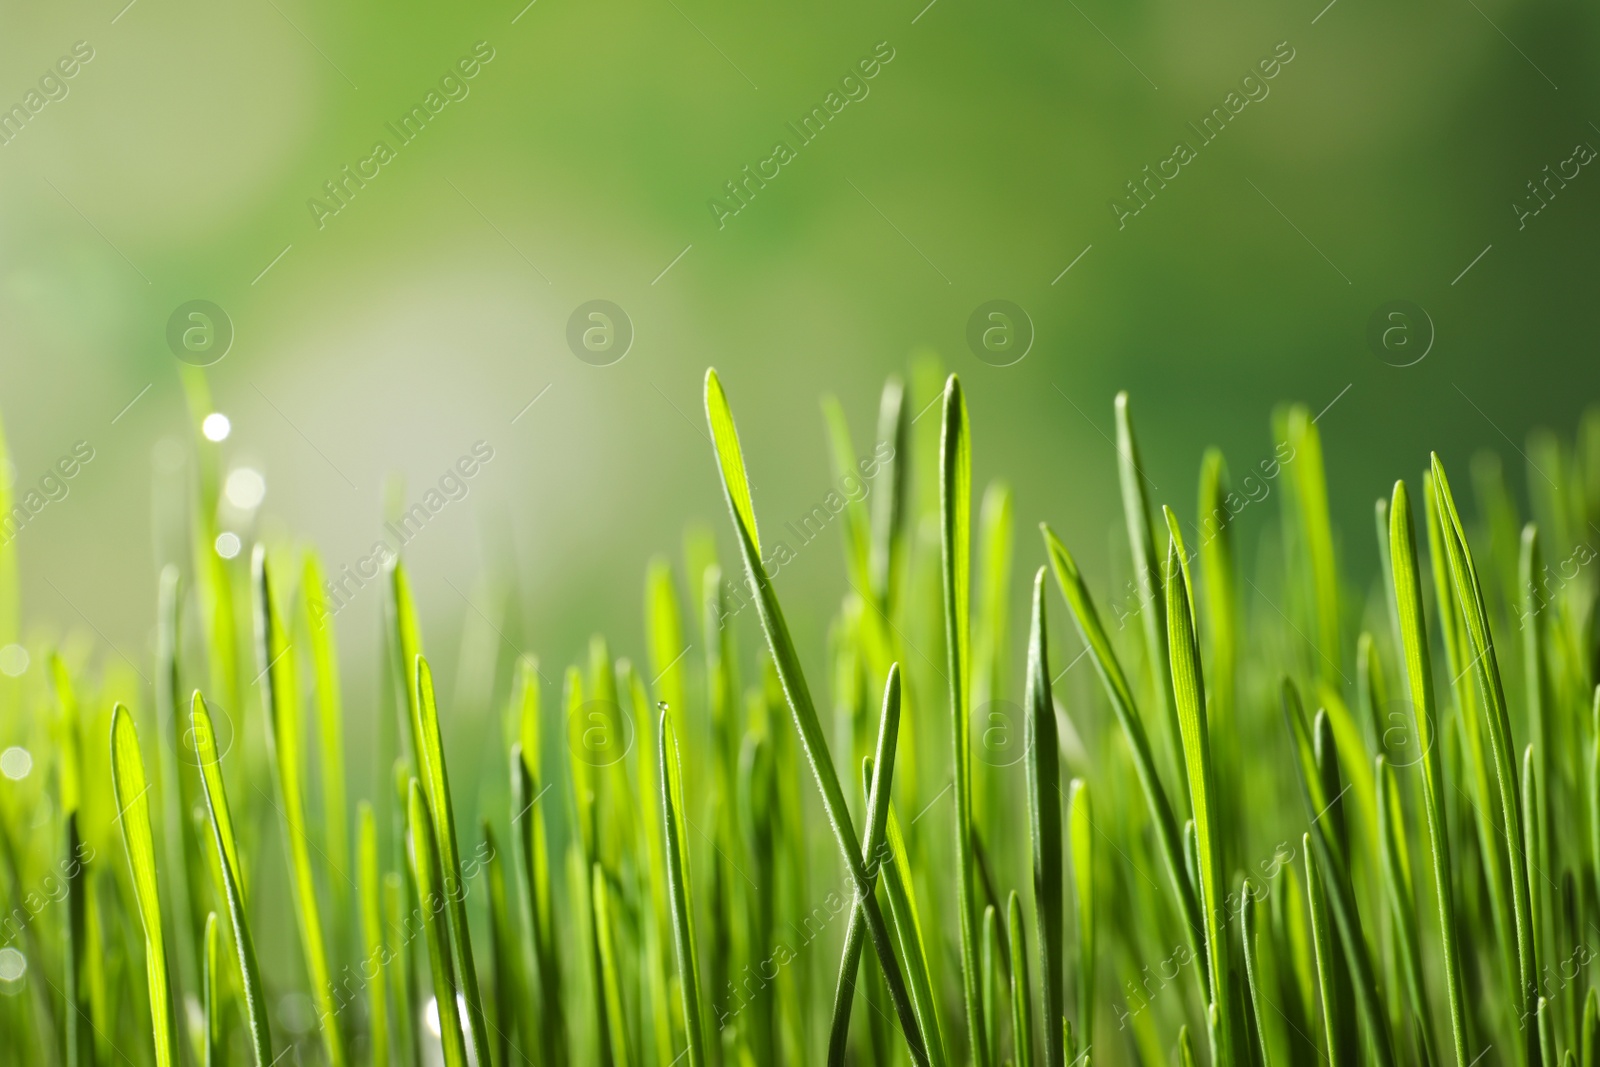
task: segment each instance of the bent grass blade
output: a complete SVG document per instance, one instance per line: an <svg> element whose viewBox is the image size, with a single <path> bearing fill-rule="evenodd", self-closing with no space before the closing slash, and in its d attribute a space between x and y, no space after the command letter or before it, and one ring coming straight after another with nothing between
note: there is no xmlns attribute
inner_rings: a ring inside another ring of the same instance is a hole
<svg viewBox="0 0 1600 1067"><path fill-rule="evenodd" d="M869 931L912 1057L920 1066L928 1063L924 1040L913 1011L888 927L871 891L872 887L859 853L859 843L815 707L784 617L762 560L745 466L733 417L716 370L708 368L705 386L705 406L723 486L747 578L756 592L755 604L781 686L820 792L835 841L858 892L863 894Z"/></svg>

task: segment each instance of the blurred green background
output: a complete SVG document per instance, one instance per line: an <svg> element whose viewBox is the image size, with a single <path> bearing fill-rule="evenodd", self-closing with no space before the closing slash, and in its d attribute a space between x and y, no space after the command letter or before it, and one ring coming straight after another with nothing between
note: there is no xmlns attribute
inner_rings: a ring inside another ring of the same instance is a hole
<svg viewBox="0 0 1600 1067"><path fill-rule="evenodd" d="M3 282L0 293L0 400L20 491L83 440L95 457L18 536L24 617L35 627L91 633L135 663L149 662L158 567L186 552L175 516L192 437L167 320L187 300L212 300L232 321L232 349L203 374L231 429L218 455L264 475L265 501L222 520L246 543L258 535L316 543L332 572L361 558L382 531L384 485L402 484L408 505L480 440L494 457L406 549L446 691L459 686L458 632L489 607L481 580L498 544L518 567L517 642L554 664L578 659L593 630L642 659L642 574L652 553L680 556L681 530L700 519L731 545L699 403L704 367L718 366L738 414L765 522L805 512L831 485L818 396L838 393L864 452L883 378L925 348L962 376L973 414L977 486L1004 474L1017 490L1019 588L1041 557L1031 523L1049 518L1103 587L1116 508L1110 407L1116 389L1131 390L1156 498L1192 515L1199 450L1215 442L1241 472L1272 453L1269 410L1293 398L1318 411L1347 575L1371 575L1370 501L1438 449L1455 465L1483 444L1501 450L1520 485L1520 443L1536 424L1569 430L1594 388L1596 188L1586 165L1533 216L1530 183L1593 143L1595 14L1569 2L1204 4L1006 3L719 5L693 0L315 6L287 0L241 5L117 0L10 7L1 44L0 106L27 110L0 151ZM746 165L755 166L874 49L894 58L724 226L709 204ZM1110 202L1162 161L1274 51L1294 58L1124 226ZM816 656L845 584L836 548L801 553L778 582L801 646ZM968 318L992 298L1024 308L1035 338L1020 363L992 367L968 349ZM568 317L595 298L624 308L636 336L620 362L594 367L568 349ZM379 596L366 590L339 617L351 714L370 706ZM494 57L404 146L389 128L474 49ZM309 202L382 139L396 154L320 226ZM1410 349L1369 345L1368 320L1394 299L1423 307L1437 336L1412 366L1428 326L1406 320ZM28 112L29 94L78 41L93 51L56 98ZM1274 510L1243 516L1247 544Z"/></svg>

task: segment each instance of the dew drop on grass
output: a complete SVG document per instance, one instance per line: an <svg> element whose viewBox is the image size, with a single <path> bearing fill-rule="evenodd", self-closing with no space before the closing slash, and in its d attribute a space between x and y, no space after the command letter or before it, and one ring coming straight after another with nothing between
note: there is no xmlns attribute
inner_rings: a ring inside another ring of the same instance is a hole
<svg viewBox="0 0 1600 1067"><path fill-rule="evenodd" d="M17 982L22 978L27 968L27 961L23 954L18 950L12 947L0 948L0 981L9 984Z"/></svg>
<svg viewBox="0 0 1600 1067"><path fill-rule="evenodd" d="M214 543L217 554L224 559L232 559L237 556L241 548L241 542L237 535L229 531L224 531L217 536Z"/></svg>
<svg viewBox="0 0 1600 1067"><path fill-rule="evenodd" d="M14 746L6 749L0 753L0 773L13 780L20 780L24 778L31 772L33 765L33 758L27 749Z"/></svg>
<svg viewBox="0 0 1600 1067"><path fill-rule="evenodd" d="M0 672L9 677L18 677L26 671L30 661L29 654L23 646L16 644L9 644L0 649Z"/></svg>
<svg viewBox="0 0 1600 1067"><path fill-rule="evenodd" d="M231 423L227 416L219 412L211 412L202 421L201 431L207 439L213 442L221 442L227 438L231 430Z"/></svg>
<svg viewBox="0 0 1600 1067"><path fill-rule="evenodd" d="M230 471L224 484L224 495L231 506L242 511L252 511L262 503L266 492L266 484L261 472L249 467L238 467Z"/></svg>

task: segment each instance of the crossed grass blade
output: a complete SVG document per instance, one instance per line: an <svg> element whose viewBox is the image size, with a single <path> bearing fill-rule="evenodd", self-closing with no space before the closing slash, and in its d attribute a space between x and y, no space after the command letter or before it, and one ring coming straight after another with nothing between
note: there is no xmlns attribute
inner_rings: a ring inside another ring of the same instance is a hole
<svg viewBox="0 0 1600 1067"><path fill-rule="evenodd" d="M180 1062L161 906L150 817L149 785L131 712L119 702L113 707L110 740L112 784L124 846L132 875L135 903L144 933L146 971L156 1067L178 1067Z"/></svg>
<svg viewBox="0 0 1600 1067"><path fill-rule="evenodd" d="M889 930L879 908L863 863L850 815L800 663L780 607L761 558L759 540L744 461L730 407L716 372L712 368L706 374L705 405L722 483L749 584L756 590L756 605L775 668L824 803L831 830L857 891L863 896L870 935L914 1062L927 1065L926 1043L914 1015Z"/></svg>
<svg viewBox="0 0 1600 1067"><path fill-rule="evenodd" d="M868 778L867 813L864 830L863 860L871 877L876 880L882 863L895 760L898 744L901 701L900 667L896 663L891 668L885 687L874 756L865 761L864 777ZM852 906L834 998L829 1029L828 1060L830 1067L840 1067L844 1063L857 975L866 932L864 907L857 899Z"/></svg>

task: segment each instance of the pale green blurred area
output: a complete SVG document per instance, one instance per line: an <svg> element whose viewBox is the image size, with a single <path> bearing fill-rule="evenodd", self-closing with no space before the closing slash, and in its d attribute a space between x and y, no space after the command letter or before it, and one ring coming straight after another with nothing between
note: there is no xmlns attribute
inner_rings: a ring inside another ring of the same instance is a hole
<svg viewBox="0 0 1600 1067"><path fill-rule="evenodd" d="M171 457L191 449L179 369L163 335L173 308L198 297L225 307L238 334L229 355L206 373L217 407L233 420L222 458L262 470L268 491L255 532L315 543L332 571L363 556L380 532L382 485L398 473L412 501L479 440L495 457L406 550L448 692L462 624L484 609L485 543L512 545L523 591L516 643L555 665L577 658L594 630L642 661L642 573L652 553L680 558L681 530L699 519L730 545L699 398L704 367L718 366L738 414L763 522L805 512L831 486L818 396L840 394L865 453L882 380L925 345L963 376L972 410L977 484L1003 474L1017 488L1018 588L1042 557L1032 524L1050 519L1103 588L1116 504L1111 399L1131 389L1156 499L1192 516L1200 449L1215 442L1240 470L1271 454L1270 408L1291 398L1328 411L1320 422L1344 556L1358 586L1371 569L1370 502L1437 448L1458 468L1481 445L1500 449L1520 484L1524 434L1541 423L1568 431L1594 392L1596 175L1586 170L1521 232L1510 203L1579 141L1595 142L1594 16L1574 3L1119 5L1100 2L722 6L697 0L323 7L292 1L11 4L0 39L0 106L10 106L81 39L96 55L0 154L0 401L22 488L83 439L97 457L18 537L24 616L31 626L88 633L147 664L159 566L175 554ZM1200 157L1120 231L1107 204L1285 40L1296 56ZM453 102L319 230L306 203L482 40L495 53ZM884 40L895 57L816 139L720 231L707 203ZM779 580L800 645L820 661L826 624L845 589L837 546L822 542ZM1428 358L1404 370L1380 362L1364 341L1372 309L1399 297L1423 304L1439 330ZM967 316L997 296L1024 306L1038 331L1031 353L1014 367L988 367L966 349ZM626 359L603 369L576 360L563 337L573 308L598 297L624 306L638 334ZM339 618L352 716L371 706L379 596L371 586ZM1266 507L1244 519L1248 542L1275 513Z"/></svg>

